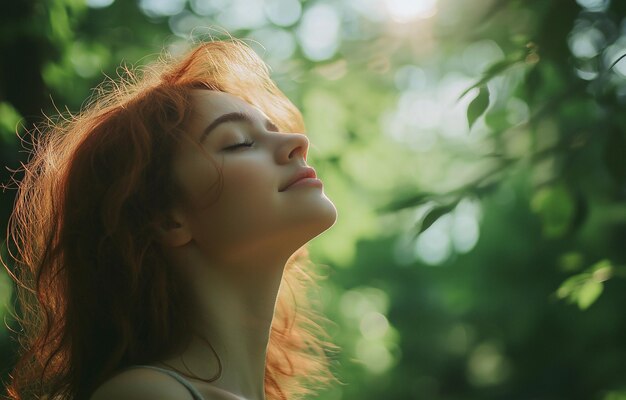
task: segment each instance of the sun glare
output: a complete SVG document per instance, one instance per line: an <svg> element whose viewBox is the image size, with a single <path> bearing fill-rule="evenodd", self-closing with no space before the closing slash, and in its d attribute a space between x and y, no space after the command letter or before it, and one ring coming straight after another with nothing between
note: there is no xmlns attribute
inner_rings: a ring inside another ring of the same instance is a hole
<svg viewBox="0 0 626 400"><path fill-rule="evenodd" d="M396 22L402 23L409 22L416 19L424 19L432 17L437 13L437 0L383 0L386 9L390 18Z"/></svg>

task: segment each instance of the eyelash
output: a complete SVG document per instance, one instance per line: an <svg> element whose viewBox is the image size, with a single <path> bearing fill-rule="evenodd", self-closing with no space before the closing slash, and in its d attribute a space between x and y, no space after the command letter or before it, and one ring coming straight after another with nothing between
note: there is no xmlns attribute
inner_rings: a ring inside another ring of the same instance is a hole
<svg viewBox="0 0 626 400"><path fill-rule="evenodd" d="M254 141L246 140L246 141L230 146L225 149L227 150L231 150L242 146L246 146L250 147L255 143Z"/></svg>

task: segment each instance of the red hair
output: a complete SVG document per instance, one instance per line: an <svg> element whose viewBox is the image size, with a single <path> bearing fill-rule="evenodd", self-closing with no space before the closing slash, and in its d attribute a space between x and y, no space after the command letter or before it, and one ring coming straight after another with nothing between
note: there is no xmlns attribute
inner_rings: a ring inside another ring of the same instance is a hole
<svg viewBox="0 0 626 400"><path fill-rule="evenodd" d="M214 41L200 44L179 59L164 57L138 75L126 69L126 78L100 86L89 104L78 114L47 123L33 143L29 162L23 166L24 177L19 183L16 204L9 222L9 238L22 317L15 316L21 326L19 357L7 384L9 399L54 398L84 399L118 370L130 365L160 361L183 349L190 339L191 303L182 275L168 265L155 239L152 222L175 201L176 183L169 177L173 144L186 137L182 127L190 109L190 88L204 88L228 92L262 109L284 132L304 132L303 116L270 79L267 66L245 43L232 38L227 41ZM292 255L285 268L270 333L265 372L265 390L267 399L295 399L335 380L324 351L337 349L318 322L327 320L313 310L306 290L318 287L306 245Z"/></svg>

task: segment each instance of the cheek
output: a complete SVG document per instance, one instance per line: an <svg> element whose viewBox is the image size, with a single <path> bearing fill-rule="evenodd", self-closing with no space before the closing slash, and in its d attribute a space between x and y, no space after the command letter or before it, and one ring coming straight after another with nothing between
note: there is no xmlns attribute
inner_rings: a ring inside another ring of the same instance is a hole
<svg viewBox="0 0 626 400"><path fill-rule="evenodd" d="M237 164L233 162L223 167L223 184L221 188L215 187L219 192L219 196L216 201L203 209L197 208L192 218L195 234L202 242L212 244L219 248L228 248L228 243L242 243L258 235L263 234L280 220L277 214L281 212L276 178L266 164L262 167L257 163L251 163L238 160Z"/></svg>
<svg viewBox="0 0 626 400"><path fill-rule="evenodd" d="M261 204L272 199L277 190L276 186L277 182L273 172L267 165L251 160L237 160L237 163L234 162L224 165L223 174L223 196L227 199L230 204L236 203L241 205L248 204Z"/></svg>
<svg viewBox="0 0 626 400"><path fill-rule="evenodd" d="M174 166L174 170L175 178L179 184L179 187L184 191L179 195L187 202L195 206L200 206L207 203L212 198L211 194L217 190L219 176L217 168L207 157L190 156L180 159Z"/></svg>

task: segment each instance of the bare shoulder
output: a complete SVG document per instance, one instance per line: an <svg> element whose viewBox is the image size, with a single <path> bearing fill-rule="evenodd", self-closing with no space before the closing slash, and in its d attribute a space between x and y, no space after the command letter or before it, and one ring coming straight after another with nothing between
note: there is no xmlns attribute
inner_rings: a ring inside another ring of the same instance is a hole
<svg viewBox="0 0 626 400"><path fill-rule="evenodd" d="M158 371L146 368L133 368L121 372L115 375L98 387L89 400L109 400L113 399L122 400L194 400L187 388L185 387L174 378Z"/></svg>
<svg viewBox="0 0 626 400"><path fill-rule="evenodd" d="M115 375L98 387L89 400L109 400L113 399L120 400L193 400L193 397L187 388L174 378L159 371L147 368L133 368L121 372ZM216 388L211 388L209 392L203 394L205 400L231 400L239 398L220 389Z"/></svg>

